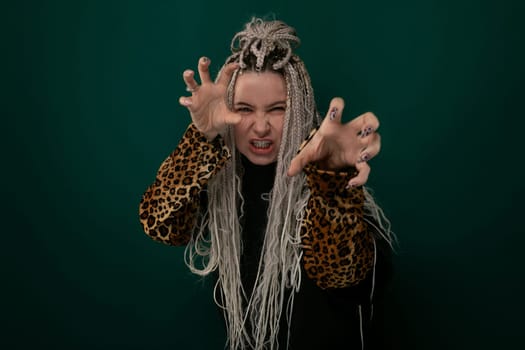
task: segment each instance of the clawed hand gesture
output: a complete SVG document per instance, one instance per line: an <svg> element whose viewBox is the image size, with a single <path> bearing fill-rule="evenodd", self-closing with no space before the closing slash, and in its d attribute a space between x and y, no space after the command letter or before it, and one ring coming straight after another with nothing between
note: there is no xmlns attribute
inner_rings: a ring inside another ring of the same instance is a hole
<svg viewBox="0 0 525 350"><path fill-rule="evenodd" d="M376 116L369 112L361 115L347 123L342 124L341 119L344 106L344 100L340 98L335 98L331 101L328 114L315 134L292 161L288 170L288 176L295 176L309 163L316 163L318 168L326 170L337 170L353 165L359 173L349 181L348 186L353 187L364 185L370 173L370 167L367 162L380 152L380 136L376 131L380 125ZM216 81L212 81L209 71L210 60L203 56L198 62L198 70L201 84L196 83L194 71L190 70L184 71L183 76L184 81L191 96L180 97L179 103L188 108L194 125L205 135L208 140L213 140L218 134L222 134L228 126L239 123L242 117L229 109L226 103L227 88L234 72L240 66L236 63L227 64L221 71Z"/></svg>
<svg viewBox="0 0 525 350"><path fill-rule="evenodd" d="M376 131L379 126L379 122L375 115L369 112L361 115L346 124L341 123L342 112L344 108L344 101L340 98L334 98L331 102L329 111L318 130L293 160L288 170L288 175L293 176L297 174L309 163L317 162L318 168L326 170L336 170L353 165L359 173L349 181L348 186L353 187L365 184L371 171L367 161L378 154L380 150L380 136Z"/></svg>
<svg viewBox="0 0 525 350"><path fill-rule="evenodd" d="M219 134L223 133L227 126L240 122L241 116L231 111L226 104L226 94L228 85L233 73L238 67L238 63L232 63L225 66L219 74L216 82L212 82L209 71L210 59L203 57L199 60L198 69L201 85L198 85L192 70L184 70L183 77L187 87L187 91L192 93L192 97L180 97L179 103L188 108L193 122L197 129L203 133L208 140L212 140Z"/></svg>

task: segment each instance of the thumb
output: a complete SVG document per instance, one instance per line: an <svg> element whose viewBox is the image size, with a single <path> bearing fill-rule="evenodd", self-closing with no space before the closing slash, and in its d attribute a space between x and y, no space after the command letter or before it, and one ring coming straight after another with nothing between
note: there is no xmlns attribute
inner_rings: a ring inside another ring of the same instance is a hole
<svg viewBox="0 0 525 350"><path fill-rule="evenodd" d="M297 156L293 158L288 169L287 174L287 175L291 177L295 176L300 173L303 169L309 162L311 157L309 153L304 150L297 155Z"/></svg>
<svg viewBox="0 0 525 350"><path fill-rule="evenodd" d="M235 125L239 123L242 119L242 118L239 114L232 112L230 112L226 114L224 118L224 123L230 125Z"/></svg>

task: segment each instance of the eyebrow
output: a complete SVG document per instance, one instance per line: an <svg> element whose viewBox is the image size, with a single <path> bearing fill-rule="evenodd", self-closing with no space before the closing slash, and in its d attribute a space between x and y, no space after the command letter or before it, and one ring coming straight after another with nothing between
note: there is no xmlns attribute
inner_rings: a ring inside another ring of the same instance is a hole
<svg viewBox="0 0 525 350"><path fill-rule="evenodd" d="M282 100L284 101L277 101L265 107L267 108L271 108L282 105L286 105L286 100ZM254 106L246 102L241 101L239 102L234 103L234 106L245 106L252 107Z"/></svg>
<svg viewBox="0 0 525 350"><path fill-rule="evenodd" d="M282 101L278 101L274 103L269 105L268 107L273 107L281 105L285 105L286 107L286 100Z"/></svg>

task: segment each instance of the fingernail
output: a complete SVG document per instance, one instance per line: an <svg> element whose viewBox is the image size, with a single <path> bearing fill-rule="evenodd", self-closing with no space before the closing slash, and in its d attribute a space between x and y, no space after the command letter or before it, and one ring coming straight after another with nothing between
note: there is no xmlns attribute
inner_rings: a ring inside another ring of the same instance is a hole
<svg viewBox="0 0 525 350"><path fill-rule="evenodd" d="M361 156L361 157L358 162L360 163L368 161L370 159L370 155L367 153L363 153Z"/></svg>
<svg viewBox="0 0 525 350"><path fill-rule="evenodd" d="M330 120L334 120L337 112L338 110L335 106L330 112L329 116Z"/></svg>
<svg viewBox="0 0 525 350"><path fill-rule="evenodd" d="M365 137L371 134L373 130L371 127L368 127L363 130L361 131L360 132L361 137Z"/></svg>
<svg viewBox="0 0 525 350"><path fill-rule="evenodd" d="M202 57L202 63L207 63L209 59L206 57Z"/></svg>

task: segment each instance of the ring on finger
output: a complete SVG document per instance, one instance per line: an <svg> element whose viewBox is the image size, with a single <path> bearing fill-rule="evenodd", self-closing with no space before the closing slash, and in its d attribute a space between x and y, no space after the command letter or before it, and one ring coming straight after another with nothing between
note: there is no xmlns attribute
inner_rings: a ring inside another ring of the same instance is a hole
<svg viewBox="0 0 525 350"><path fill-rule="evenodd" d="M195 92L198 88L198 86L196 86L193 88L189 86L186 86L186 91L191 92Z"/></svg>

